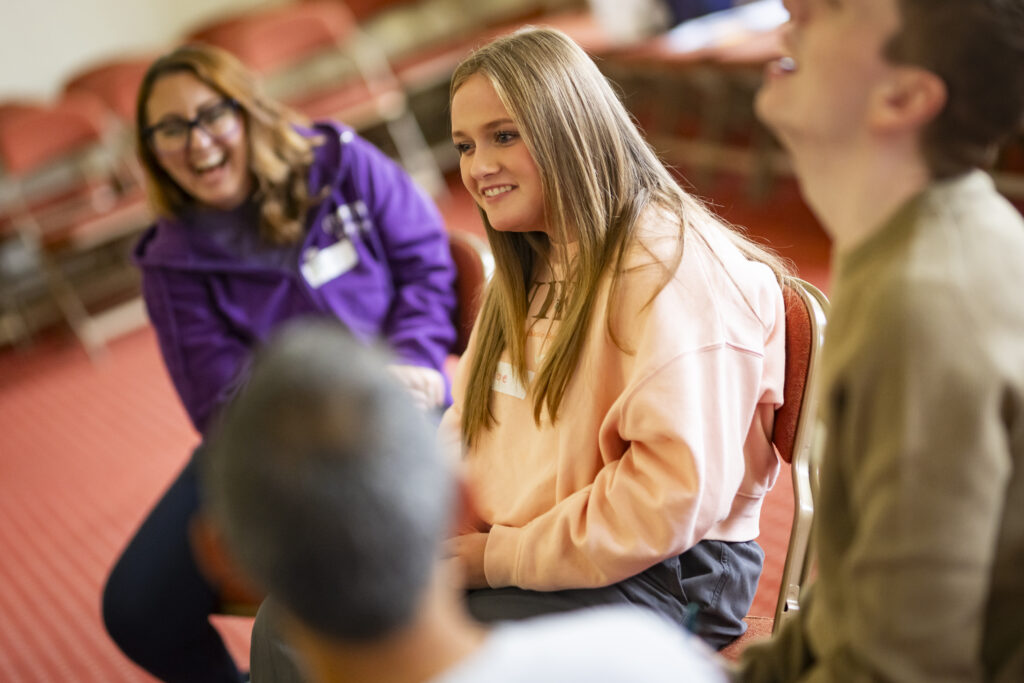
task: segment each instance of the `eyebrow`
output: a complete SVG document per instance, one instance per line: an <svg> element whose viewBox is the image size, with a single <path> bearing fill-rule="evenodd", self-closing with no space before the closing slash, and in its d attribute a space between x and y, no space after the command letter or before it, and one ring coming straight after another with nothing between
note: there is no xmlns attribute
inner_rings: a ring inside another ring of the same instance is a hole
<svg viewBox="0 0 1024 683"><path fill-rule="evenodd" d="M514 121L510 118L502 118L486 123L481 127L485 130L492 130L505 125L516 125ZM454 137L459 136L468 137L466 134L458 130L453 130L451 134Z"/></svg>
<svg viewBox="0 0 1024 683"><path fill-rule="evenodd" d="M199 115L205 111L229 100L228 96L220 96L216 98L208 100L196 107L195 112L192 118ZM159 125L165 122L172 121L188 121L190 118L180 114L172 112L168 112L156 120L153 125Z"/></svg>

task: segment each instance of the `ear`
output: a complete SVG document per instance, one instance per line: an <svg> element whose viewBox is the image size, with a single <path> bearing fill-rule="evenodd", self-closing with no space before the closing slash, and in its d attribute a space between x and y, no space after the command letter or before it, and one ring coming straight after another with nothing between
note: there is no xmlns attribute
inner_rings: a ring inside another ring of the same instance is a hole
<svg viewBox="0 0 1024 683"><path fill-rule="evenodd" d="M868 125L877 133L884 134L920 131L935 119L945 107L948 99L948 92L944 81L937 75L920 67L900 66L893 68L891 73L879 86L872 99Z"/></svg>
<svg viewBox="0 0 1024 683"><path fill-rule="evenodd" d="M200 571L210 584L217 587L222 603L241 606L258 605L262 600L263 594L246 575L229 551L222 534L214 522L202 513L196 513L189 522L189 538L194 558Z"/></svg>

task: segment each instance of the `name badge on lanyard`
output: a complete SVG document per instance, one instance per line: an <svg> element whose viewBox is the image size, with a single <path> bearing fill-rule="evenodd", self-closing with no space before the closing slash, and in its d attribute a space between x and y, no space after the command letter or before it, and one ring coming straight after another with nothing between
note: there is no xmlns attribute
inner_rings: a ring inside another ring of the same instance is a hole
<svg viewBox="0 0 1024 683"><path fill-rule="evenodd" d="M349 271L358 263L358 255L350 239L342 239L330 246L322 249L313 248L306 250L300 270L303 276L310 286L316 289Z"/></svg>

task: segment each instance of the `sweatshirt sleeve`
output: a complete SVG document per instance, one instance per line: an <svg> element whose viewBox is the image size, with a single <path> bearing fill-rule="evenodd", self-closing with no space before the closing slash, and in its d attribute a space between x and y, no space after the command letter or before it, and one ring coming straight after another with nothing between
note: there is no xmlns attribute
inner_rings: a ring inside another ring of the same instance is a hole
<svg viewBox="0 0 1024 683"><path fill-rule="evenodd" d="M406 363L440 370L455 339L453 315L455 305L454 284L454 268L442 219L433 203L400 166L360 137L355 136L342 153L348 154L349 173L359 186L359 193L366 198L377 227L394 286L394 295L383 333L391 349Z"/></svg>
<svg viewBox="0 0 1024 683"><path fill-rule="evenodd" d="M234 393L242 375L250 345L233 331L216 310L203 279L194 274L170 272L159 269L144 269L142 281L143 297L156 334L164 361L176 390L196 430L201 434L207 429L211 418Z"/></svg>
<svg viewBox="0 0 1024 683"><path fill-rule="evenodd" d="M537 590L596 587L618 582L695 545L719 522L728 518L746 471L744 447L752 428L770 432L774 405L760 411L761 404L775 397L765 395L765 344L781 343L782 318L781 295L775 285L774 299L766 289L767 322L748 322L757 341L746 349L727 343L687 348L654 364L645 361L657 349L680 347L673 336L680 313L671 300L651 306L655 322L647 325L636 354L636 372L601 423L599 443L603 465L592 481L520 528L493 525L485 548L485 574L490 587L514 586Z"/></svg>

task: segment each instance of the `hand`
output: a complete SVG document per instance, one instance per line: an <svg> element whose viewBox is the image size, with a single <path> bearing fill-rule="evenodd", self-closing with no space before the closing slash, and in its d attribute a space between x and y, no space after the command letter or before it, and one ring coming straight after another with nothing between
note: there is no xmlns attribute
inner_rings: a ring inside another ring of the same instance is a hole
<svg viewBox="0 0 1024 683"><path fill-rule="evenodd" d="M446 546L449 556L459 568L464 578L463 588L467 589L488 588L484 567L484 556L488 533L468 533L447 540Z"/></svg>
<svg viewBox="0 0 1024 683"><path fill-rule="evenodd" d="M445 384L443 376L435 369L419 366L394 364L389 366L392 375L409 391L417 405L424 410L433 410L442 406L445 400Z"/></svg>

